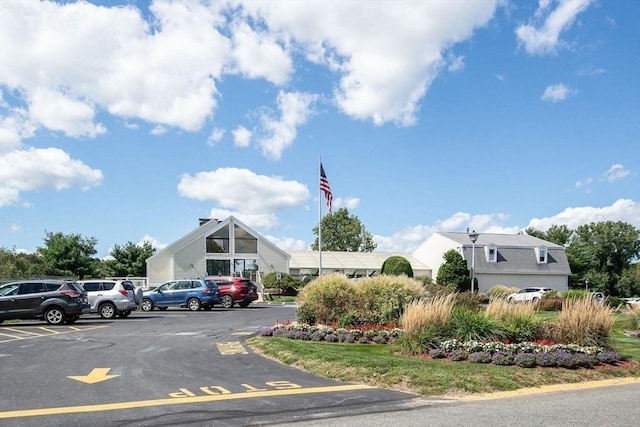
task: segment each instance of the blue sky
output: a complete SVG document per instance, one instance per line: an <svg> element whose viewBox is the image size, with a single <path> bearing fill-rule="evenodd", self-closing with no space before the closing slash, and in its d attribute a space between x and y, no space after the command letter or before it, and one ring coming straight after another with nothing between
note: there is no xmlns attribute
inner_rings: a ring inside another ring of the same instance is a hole
<svg viewBox="0 0 640 427"><path fill-rule="evenodd" d="M465 231L515 233L530 226L543 230L552 225L576 226L599 221L623 221L640 226L640 2L591 0L390 2L140 1L36 2L9 0L0 3L0 247L31 252L42 246L46 231L96 237L98 256L106 257L115 244L149 241L160 249L198 226L198 218L235 216L286 250L308 250L318 218L319 158L323 163L334 197L334 209L346 207L363 222L382 252L411 252L433 231Z"/></svg>

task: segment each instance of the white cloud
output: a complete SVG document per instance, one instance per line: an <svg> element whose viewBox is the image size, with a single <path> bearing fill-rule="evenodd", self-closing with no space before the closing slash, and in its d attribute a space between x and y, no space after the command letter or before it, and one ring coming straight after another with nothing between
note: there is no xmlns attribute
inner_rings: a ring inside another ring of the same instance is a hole
<svg viewBox="0 0 640 427"><path fill-rule="evenodd" d="M241 219L250 217L254 220L247 220L247 224L253 224L259 220L272 225L274 221L270 216L275 212L295 206L302 205L308 200L310 193L306 186L296 181L289 181L277 176L258 175L248 169L230 168L221 168L214 171L206 172L200 172L192 176L187 174L182 177L178 186L178 191L181 196L199 200L213 200L216 204L217 208L231 213ZM226 216L217 216L221 219Z"/></svg>
<svg viewBox="0 0 640 427"><path fill-rule="evenodd" d="M286 83L293 71L292 61L288 54L272 35L263 31L259 32L250 27L248 23L237 20L233 27L233 50L231 54L235 65L230 68L249 78L263 78L277 85Z"/></svg>
<svg viewBox="0 0 640 427"><path fill-rule="evenodd" d="M357 208L360 204L360 199L358 198L351 197L348 197L344 198L334 198L332 204L334 209L345 208L349 209L349 210Z"/></svg>
<svg viewBox="0 0 640 427"><path fill-rule="evenodd" d="M237 147L248 147L250 144L252 136L252 132L244 126L239 126L234 130L232 131L234 143Z"/></svg>
<svg viewBox="0 0 640 427"><path fill-rule="evenodd" d="M630 171L624 168L623 164L613 164L608 170L604 172L599 180L601 182L613 182L624 178L630 175ZM581 188L588 187L596 181L593 177L589 177L585 179L577 181L575 185L576 188Z"/></svg>
<svg viewBox="0 0 640 427"><path fill-rule="evenodd" d="M577 90L573 90L561 83L557 84L551 85L545 89L544 93L540 99L544 101L557 102L565 100L568 96L576 94Z"/></svg>
<svg viewBox="0 0 640 427"><path fill-rule="evenodd" d="M16 150L0 155L0 206L17 204L19 200L19 193L25 191L35 191L47 188L59 190L75 187L86 190L94 186L100 185L103 179L103 173L97 169L92 169L81 161L70 158L68 154L58 148L37 149L31 148L26 150ZM49 165L44 169L42 165Z"/></svg>
<svg viewBox="0 0 640 427"><path fill-rule="evenodd" d="M263 19L271 32L301 44L309 59L327 66L339 75L340 81L336 86L335 97L336 104L346 114L357 119L370 120L377 124L393 122L403 125L413 125L420 100L443 64L442 54L449 46L470 38L474 30L487 25L501 1L457 2L366 2L366 13L362 13L364 3L358 1L340 2L329 7L321 0L310 0L302 2L244 2L244 9L256 19Z"/></svg>
<svg viewBox="0 0 640 427"><path fill-rule="evenodd" d="M575 185L576 188L581 188L590 186L594 181L593 177L592 177L585 178L587 179L577 181Z"/></svg>
<svg viewBox="0 0 640 427"><path fill-rule="evenodd" d="M556 9L549 11L552 3L557 3L548 0L540 1L540 2L532 23L520 26L515 30L519 44L524 46L526 52L532 55L543 55L555 52L558 45L562 43L559 37L562 32L568 30L574 22L578 14L586 10L593 1L591 0L557 0L558 5Z"/></svg>
<svg viewBox="0 0 640 427"><path fill-rule="evenodd" d="M293 143L297 134L297 128L305 123L312 113L312 107L317 99L317 95L295 92L286 93L281 91L278 95L277 100L278 108L280 112L280 119L274 119L270 114L263 114L261 118L262 129L268 136L259 139L258 143L264 155L269 158L275 160L279 160L283 151Z"/></svg>
<svg viewBox="0 0 640 427"><path fill-rule="evenodd" d="M508 226L503 223L508 220L509 216L501 213L472 215L468 213L458 212L443 220L437 221L431 225L419 225L406 228L389 236L374 235L374 240L378 245L376 251L383 252L404 252L409 253L416 249L432 232L464 231L467 227L471 230L475 230L479 232L515 234L521 229L516 226Z"/></svg>
<svg viewBox="0 0 640 427"><path fill-rule="evenodd" d="M20 109L14 109L7 114L9 115L0 115L0 154L8 152L22 147L22 140L34 136L37 127L28 119L25 111Z"/></svg>
<svg viewBox="0 0 640 427"><path fill-rule="evenodd" d="M622 164L614 164L611 168L604 173L604 180L611 182L616 181L625 177L629 175L630 171L625 169Z"/></svg>
<svg viewBox="0 0 640 427"><path fill-rule="evenodd" d="M252 228L261 229L278 229L279 223L277 216L273 213L251 213L241 210L243 209L235 210L230 210L215 208L210 210L210 217L214 218L223 219L231 216L235 217Z"/></svg>
<svg viewBox="0 0 640 427"><path fill-rule="evenodd" d="M215 127L212 131L207 140L207 143L212 146L216 144L221 141L225 133L225 130L217 127Z"/></svg>
<svg viewBox="0 0 640 427"><path fill-rule="evenodd" d="M449 55L448 58L448 70L452 72L462 71L465 67L464 58L464 56L458 56L456 57L452 55Z"/></svg>
<svg viewBox="0 0 640 427"><path fill-rule="evenodd" d="M139 241L136 245L140 246L144 245L145 242L149 242L153 248L157 249L155 250L160 250L166 247L168 245L165 243L163 243L158 240L158 238L148 235L144 235Z"/></svg>
<svg viewBox="0 0 640 427"><path fill-rule="evenodd" d="M309 244L308 244L302 240L293 238L286 238L288 237L281 238L269 235L267 235L264 237L281 249L285 251L293 251L310 250Z"/></svg>
<svg viewBox="0 0 640 427"><path fill-rule="evenodd" d="M106 132L106 128L101 124L94 124L95 108L90 102L82 101L66 94L45 88L37 88L29 92L29 115L30 119L46 128L56 131L62 131L66 136L79 137L88 137L92 138L98 135Z"/></svg>
<svg viewBox="0 0 640 427"><path fill-rule="evenodd" d="M579 226L594 222L613 221L619 221L626 222L640 229L640 203L634 201L629 199L618 199L613 205L598 208L588 206L572 208L568 208L561 212L553 216L545 218L533 218L525 228L533 227L539 230L545 231L553 225L566 225L571 229L575 229Z"/></svg>

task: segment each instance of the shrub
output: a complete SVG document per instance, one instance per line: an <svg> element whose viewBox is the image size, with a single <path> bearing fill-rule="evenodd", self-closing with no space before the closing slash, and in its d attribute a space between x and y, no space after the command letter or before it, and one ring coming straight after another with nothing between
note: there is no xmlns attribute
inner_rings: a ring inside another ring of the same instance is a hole
<svg viewBox="0 0 640 427"><path fill-rule="evenodd" d="M517 353L513 358L513 362L518 366L526 368L534 368L537 364L537 360L536 355L529 353Z"/></svg>
<svg viewBox="0 0 640 427"><path fill-rule="evenodd" d="M258 333L258 336L273 336L273 332L274 332L272 327L262 327Z"/></svg>
<svg viewBox="0 0 640 427"><path fill-rule="evenodd" d="M469 354L467 359L469 362L478 363L491 363L492 359L491 353L483 351L478 351L480 352L474 352Z"/></svg>
<svg viewBox="0 0 640 427"><path fill-rule="evenodd" d="M463 350L455 350L450 353L450 359L453 361L463 361L468 359L469 354L467 351Z"/></svg>
<svg viewBox="0 0 640 427"><path fill-rule="evenodd" d="M497 365L501 365L505 366L514 364L514 356L511 352L501 351L497 351L492 355L491 359L491 363Z"/></svg>
<svg viewBox="0 0 640 427"><path fill-rule="evenodd" d="M418 299L426 295L424 289L420 282L405 276L395 276L384 275L368 278L363 278L357 281L355 287L358 298L358 305L352 309L360 318L361 322L372 323L397 323L404 311L406 306L413 301Z"/></svg>
<svg viewBox="0 0 640 427"><path fill-rule="evenodd" d="M554 298L544 298L537 302L537 309L540 311L559 311L562 309L562 305L565 299L558 297Z"/></svg>
<svg viewBox="0 0 640 427"><path fill-rule="evenodd" d="M386 275L405 275L408 277L413 277L413 271L410 262L405 258L401 256L391 256L384 261L381 268L381 274Z"/></svg>
<svg viewBox="0 0 640 427"><path fill-rule="evenodd" d="M324 338L326 342L338 342L338 336L334 334L326 334Z"/></svg>
<svg viewBox="0 0 640 427"><path fill-rule="evenodd" d="M504 335L504 330L498 320L492 317L488 316L483 312L475 312L463 307L457 307L452 311L451 322L451 333L458 339L462 341L483 341L492 340L496 337L502 338Z"/></svg>
<svg viewBox="0 0 640 427"><path fill-rule="evenodd" d="M433 359L438 359L445 358L447 357L447 353L444 350L436 348L437 349L431 349L429 352L429 356Z"/></svg>
<svg viewBox="0 0 640 427"><path fill-rule="evenodd" d="M338 274L331 274L322 276L309 283L299 294L297 302L299 307L296 313L296 317L299 322L311 324L336 322L353 308L357 306L357 298L355 286L346 276Z"/></svg>
<svg viewBox="0 0 640 427"><path fill-rule="evenodd" d="M617 364L621 359L621 358L620 354L614 351L609 350L609 351L598 352L595 356L597 360L601 363L603 363L613 365Z"/></svg>
<svg viewBox="0 0 640 427"><path fill-rule="evenodd" d="M572 343L583 346L597 346L608 347L608 339L613 328L614 322L613 309L603 304L595 302L588 296L575 299L566 299L563 305L563 308L558 317L558 336L560 342Z"/></svg>
<svg viewBox="0 0 640 427"><path fill-rule="evenodd" d="M494 317L502 322L504 330L504 338L512 342L534 341L538 335L538 329L541 322L535 316L535 303L531 302L525 302L518 304L512 304L503 299L491 300L484 312L489 316Z"/></svg>
<svg viewBox="0 0 640 427"><path fill-rule="evenodd" d="M577 299L584 298L586 297L588 293L584 290L580 289L568 289L562 293L562 297L566 299Z"/></svg>
<svg viewBox="0 0 640 427"><path fill-rule="evenodd" d="M545 367L552 367L556 366L556 359L553 353L546 352L542 352L540 353L536 353L535 356L536 363L538 366Z"/></svg>
<svg viewBox="0 0 640 427"><path fill-rule="evenodd" d="M455 293L455 306L465 308L474 311L479 311L481 310L484 297L479 294L468 292Z"/></svg>
<svg viewBox="0 0 640 427"><path fill-rule="evenodd" d="M298 289L304 285L301 279L283 272L279 273L280 275L280 280L277 279L277 272L270 272L262 277L262 284L265 288L272 289L283 289L291 287L291 288Z"/></svg>

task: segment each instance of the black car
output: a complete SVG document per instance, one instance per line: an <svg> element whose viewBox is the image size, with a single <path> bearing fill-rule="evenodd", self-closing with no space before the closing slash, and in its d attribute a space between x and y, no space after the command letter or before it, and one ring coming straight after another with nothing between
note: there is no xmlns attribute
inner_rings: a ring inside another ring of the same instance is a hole
<svg viewBox="0 0 640 427"><path fill-rule="evenodd" d="M64 323L74 323L84 313L90 310L87 295L83 288L74 282L54 280L31 280L4 284L0 289L0 324L5 320L18 319L34 319L45 320L48 324L58 325Z"/></svg>

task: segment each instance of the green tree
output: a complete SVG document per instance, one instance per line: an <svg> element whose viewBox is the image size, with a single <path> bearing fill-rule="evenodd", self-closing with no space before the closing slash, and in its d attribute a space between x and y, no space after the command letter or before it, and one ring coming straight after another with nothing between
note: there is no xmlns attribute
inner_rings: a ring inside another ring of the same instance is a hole
<svg viewBox="0 0 640 427"><path fill-rule="evenodd" d="M405 275L409 277L413 277L413 271L410 262L405 258L401 256L391 256L384 261L381 268L381 274L396 275Z"/></svg>
<svg viewBox="0 0 640 427"><path fill-rule="evenodd" d="M150 242L145 242L141 245L135 244L130 241L122 246L116 244L110 254L112 258L105 261L104 266L106 275L118 277L124 277L128 276L139 277L146 277L146 260L156 252Z"/></svg>
<svg viewBox="0 0 640 427"><path fill-rule="evenodd" d="M92 256L96 254L95 246L98 241L93 237L85 238L78 234L70 234L66 235L61 232L45 232L46 236L44 240L45 246L37 248L37 252L42 258L46 267L46 274L61 276L72 276L82 279L86 276L93 276L99 264L99 260L93 258Z"/></svg>
<svg viewBox="0 0 640 427"><path fill-rule="evenodd" d="M0 247L0 276L14 278L34 276L41 276L45 274L46 269L42 258L36 254L31 254L20 252L16 252L15 249L11 250L4 247Z"/></svg>
<svg viewBox="0 0 640 427"><path fill-rule="evenodd" d="M570 229L565 225L553 225L545 232L541 231L531 227L527 228L525 231L527 234L559 245L565 245L569 242L574 231Z"/></svg>
<svg viewBox="0 0 640 427"><path fill-rule="evenodd" d="M465 260L460 253L453 249L451 249L444 254L443 257L445 261L439 268L436 281L439 285L450 286L454 286L457 290L462 292L470 290L470 271Z"/></svg>
<svg viewBox="0 0 640 427"><path fill-rule="evenodd" d="M636 262L626 270L622 275L619 282L617 287L620 297L627 297L640 296L640 263Z"/></svg>
<svg viewBox="0 0 640 427"><path fill-rule="evenodd" d="M640 232L629 223L607 221L605 222L593 223L578 227L567 249L567 254L574 276L578 278L589 277L589 287L599 291L603 291L610 295L619 296L623 289L618 289L618 283L640 254Z"/></svg>
<svg viewBox="0 0 640 427"><path fill-rule="evenodd" d="M321 220L322 234L322 250L331 251L356 252L373 252L377 246L373 239L372 235L367 231L356 215L349 215L347 208L340 208L338 211L328 214ZM318 251L318 238L317 236L311 247L312 250ZM318 236L318 229L317 225L313 230L314 234Z"/></svg>

